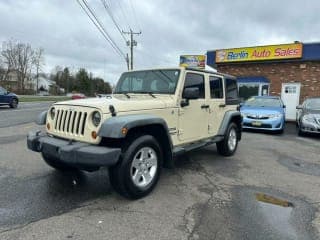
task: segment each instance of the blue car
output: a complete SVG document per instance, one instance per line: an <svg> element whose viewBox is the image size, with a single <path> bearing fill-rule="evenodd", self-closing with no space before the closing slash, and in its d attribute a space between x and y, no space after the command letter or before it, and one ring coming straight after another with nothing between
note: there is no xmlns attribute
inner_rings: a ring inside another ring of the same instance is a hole
<svg viewBox="0 0 320 240"><path fill-rule="evenodd" d="M246 102L240 104L240 111L243 118L243 129L259 129L264 130L275 131L281 133L283 132L285 125L285 106L280 98L276 96L257 96L249 98Z"/></svg>
<svg viewBox="0 0 320 240"><path fill-rule="evenodd" d="M3 105L8 105L12 108L17 108L19 101L17 94L11 93L5 89L0 86L0 106Z"/></svg>

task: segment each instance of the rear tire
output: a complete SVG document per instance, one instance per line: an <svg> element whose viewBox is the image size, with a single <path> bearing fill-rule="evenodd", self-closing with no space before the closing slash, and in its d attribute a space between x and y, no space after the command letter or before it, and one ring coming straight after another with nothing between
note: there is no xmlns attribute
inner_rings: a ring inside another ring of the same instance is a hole
<svg viewBox="0 0 320 240"><path fill-rule="evenodd" d="M62 163L60 160L48 154L42 153L41 152L42 157L47 164L51 167L57 170L62 171L71 171L76 169L74 168Z"/></svg>
<svg viewBox="0 0 320 240"><path fill-rule="evenodd" d="M235 152L237 148L238 142L238 128L236 124L232 122L233 123L230 123L227 129L224 139L216 144L217 148L219 154L225 156L232 156Z"/></svg>
<svg viewBox="0 0 320 240"><path fill-rule="evenodd" d="M109 171L110 183L117 192L124 197L131 199L139 199L149 194L154 188L159 180L163 159L163 154L160 145L154 137L150 135L145 135L131 139L126 147L122 151L122 155L119 163L115 166L110 168Z"/></svg>

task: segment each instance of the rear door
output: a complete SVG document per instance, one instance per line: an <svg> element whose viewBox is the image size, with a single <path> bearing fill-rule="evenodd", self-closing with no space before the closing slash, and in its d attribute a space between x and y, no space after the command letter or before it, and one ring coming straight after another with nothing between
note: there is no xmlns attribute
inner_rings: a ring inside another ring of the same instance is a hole
<svg viewBox="0 0 320 240"><path fill-rule="evenodd" d="M210 75L209 78L209 82L208 80L209 85L208 88L210 89L208 99L207 97L207 102L209 106L208 115L208 132L209 136L213 136L217 134L218 131L224 116L225 110L225 96L223 82L224 82L222 77L218 76Z"/></svg>

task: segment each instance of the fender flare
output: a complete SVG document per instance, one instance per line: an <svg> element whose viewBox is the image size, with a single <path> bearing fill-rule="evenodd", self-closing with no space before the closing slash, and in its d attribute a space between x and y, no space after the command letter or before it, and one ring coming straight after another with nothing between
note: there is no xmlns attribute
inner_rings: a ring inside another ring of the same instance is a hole
<svg viewBox="0 0 320 240"><path fill-rule="evenodd" d="M164 166L168 168L174 168L173 157L173 146L172 141L167 124L164 119L154 115L146 114L136 114L134 115L126 115L113 117L106 120L102 125L98 132L98 136L102 137L118 139L123 139L127 136L122 133L122 129L126 128L128 133L132 129L139 127L146 127L152 125L160 125L164 130L162 137L158 140L162 145L164 147L163 151L164 157ZM160 136L163 133L159 133Z"/></svg>
<svg viewBox="0 0 320 240"><path fill-rule="evenodd" d="M239 111L231 110L225 113L223 120L218 131L218 135L224 136L227 130L229 124L232 120L234 118L238 119L238 123L237 121L238 126L240 126L238 130L239 130L238 134L239 140L241 139L242 125L242 117L240 112Z"/></svg>
<svg viewBox="0 0 320 240"><path fill-rule="evenodd" d="M98 132L98 136L103 137L120 139L118 138L124 138L127 136L122 134L122 129L125 128L129 131L134 128L137 127L141 127L149 125L153 125L155 124L160 125L166 130L167 134L167 136L170 136L169 133L168 127L164 119L154 115L144 114L135 114L133 115L126 115L113 117L108 119L103 123L102 124Z"/></svg>
<svg viewBox="0 0 320 240"><path fill-rule="evenodd" d="M47 116L47 111L42 111L44 112L41 112L38 116L36 120L36 124L40 125L44 125L46 124Z"/></svg>

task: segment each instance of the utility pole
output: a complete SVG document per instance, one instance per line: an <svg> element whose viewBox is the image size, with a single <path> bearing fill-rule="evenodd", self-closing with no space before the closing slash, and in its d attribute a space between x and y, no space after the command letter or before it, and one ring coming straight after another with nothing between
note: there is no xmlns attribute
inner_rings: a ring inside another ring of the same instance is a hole
<svg viewBox="0 0 320 240"><path fill-rule="evenodd" d="M141 34L141 30L140 32L133 32L131 28L130 31L131 32L127 32L121 31L125 34L130 34L130 41L127 41L127 46L131 47L130 48L130 54L131 52L130 61L130 70L133 70L133 47L136 46L137 46L137 40L136 42L133 38L133 35L139 35Z"/></svg>

